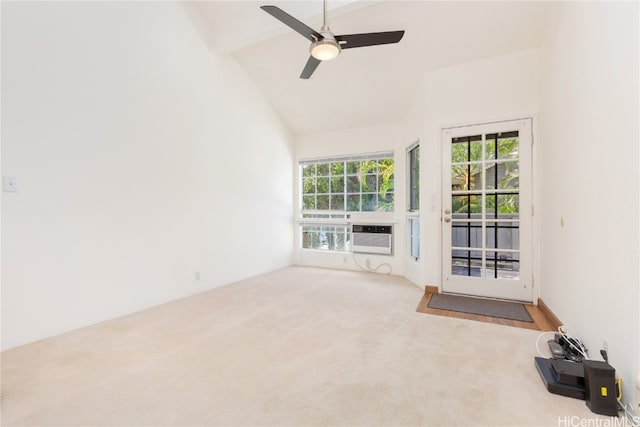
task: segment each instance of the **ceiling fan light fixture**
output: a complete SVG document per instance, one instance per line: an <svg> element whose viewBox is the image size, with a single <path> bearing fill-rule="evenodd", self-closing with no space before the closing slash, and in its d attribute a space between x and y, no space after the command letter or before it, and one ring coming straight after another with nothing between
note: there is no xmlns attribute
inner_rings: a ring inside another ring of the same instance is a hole
<svg viewBox="0 0 640 427"><path fill-rule="evenodd" d="M323 25L320 31L318 32L276 6L270 5L261 6L260 8L303 36L311 42L310 49L310 56L300 76L301 79L309 79L321 62L330 60L336 58L343 49L347 49L395 43L398 43L404 35L404 31L391 31L342 35L335 36L330 30L327 24L327 0L323 0Z"/></svg>
<svg viewBox="0 0 640 427"><path fill-rule="evenodd" d="M341 53L341 48L338 42L333 39L329 38L325 38L312 43L310 49L310 54L315 58L321 61L325 61L333 59L337 57Z"/></svg>

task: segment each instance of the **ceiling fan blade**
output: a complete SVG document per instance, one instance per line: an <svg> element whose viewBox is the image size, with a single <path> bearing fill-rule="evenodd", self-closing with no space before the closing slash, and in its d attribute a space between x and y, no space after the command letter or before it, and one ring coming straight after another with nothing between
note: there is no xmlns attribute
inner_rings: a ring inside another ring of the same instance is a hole
<svg viewBox="0 0 640 427"><path fill-rule="evenodd" d="M320 63L321 61L312 56L310 56L300 76L301 79L309 79Z"/></svg>
<svg viewBox="0 0 640 427"><path fill-rule="evenodd" d="M344 35L335 36L335 38L339 43L342 49L345 49L378 45L396 43L400 41L404 34L404 30L399 31L395 31L371 33Z"/></svg>
<svg viewBox="0 0 640 427"><path fill-rule="evenodd" d="M276 6L267 5L265 6L261 6L260 8L285 24L311 41L322 40L322 35L317 32Z"/></svg>

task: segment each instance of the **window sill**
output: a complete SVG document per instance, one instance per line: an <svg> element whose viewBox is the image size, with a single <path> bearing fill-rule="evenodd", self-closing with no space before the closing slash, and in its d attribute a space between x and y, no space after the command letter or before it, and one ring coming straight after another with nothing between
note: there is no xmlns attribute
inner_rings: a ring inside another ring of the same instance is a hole
<svg viewBox="0 0 640 427"><path fill-rule="evenodd" d="M322 253L331 254L338 254L342 255L351 254L354 252L348 251L342 251L334 250L336 251L319 249L302 248L297 249L302 252Z"/></svg>

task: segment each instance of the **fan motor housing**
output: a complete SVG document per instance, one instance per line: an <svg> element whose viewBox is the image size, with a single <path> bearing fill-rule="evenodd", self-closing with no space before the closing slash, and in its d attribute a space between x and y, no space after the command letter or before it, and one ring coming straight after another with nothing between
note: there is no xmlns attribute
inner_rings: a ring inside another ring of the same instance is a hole
<svg viewBox="0 0 640 427"><path fill-rule="evenodd" d="M310 54L315 58L322 61L332 59L338 56L341 51L341 46L336 40L334 35L329 31L327 27L323 27L320 33L322 38L312 43L310 47Z"/></svg>

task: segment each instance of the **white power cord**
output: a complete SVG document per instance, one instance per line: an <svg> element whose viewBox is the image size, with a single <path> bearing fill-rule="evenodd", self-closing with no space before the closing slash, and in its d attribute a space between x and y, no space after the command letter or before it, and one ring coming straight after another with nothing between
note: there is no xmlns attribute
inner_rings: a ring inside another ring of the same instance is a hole
<svg viewBox="0 0 640 427"><path fill-rule="evenodd" d="M587 350L579 339L570 337L569 333L567 328L562 325L558 327L558 331L564 339L569 345L571 347L577 351L582 355L585 360L589 360L589 357L587 355ZM578 348L579 345L582 348Z"/></svg>
<svg viewBox="0 0 640 427"><path fill-rule="evenodd" d="M549 358L549 354L544 354L540 349L539 342L542 337L549 334L554 334L554 336L556 332L554 331L549 331L547 332L542 332L542 333L538 335L536 342L536 349L539 356L545 358Z"/></svg>
<svg viewBox="0 0 640 427"><path fill-rule="evenodd" d="M386 263L382 263L377 266L378 267L372 268L371 269L369 261L368 259L366 263L367 265L368 266L364 267L358 262L356 257L356 253L353 253L353 258L355 263L358 267L364 271L374 273L378 273L382 274L382 272L379 272L380 268L385 267L385 265L388 269L388 271L383 273L386 274L391 274L392 272L392 268L390 264Z"/></svg>
<svg viewBox="0 0 640 427"><path fill-rule="evenodd" d="M589 357L587 355L587 350L584 346L581 341L576 338L570 336L566 327L560 326L558 328L558 332L553 331L549 331L539 334L536 340L536 349L539 356L547 358L550 356L542 352L540 348L540 339L544 336L550 334L554 334L559 333L563 337L565 342L571 347L577 351L585 360L589 360Z"/></svg>

